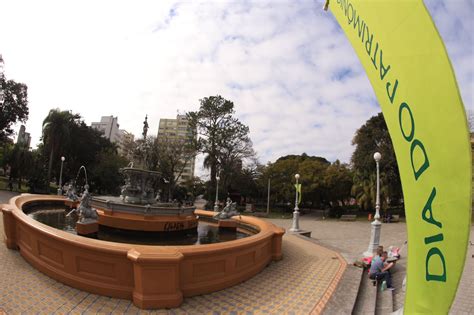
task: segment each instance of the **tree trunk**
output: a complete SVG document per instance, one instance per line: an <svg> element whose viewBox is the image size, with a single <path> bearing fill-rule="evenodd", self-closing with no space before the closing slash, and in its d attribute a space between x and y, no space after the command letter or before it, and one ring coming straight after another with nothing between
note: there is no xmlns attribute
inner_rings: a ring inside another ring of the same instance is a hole
<svg viewBox="0 0 474 315"><path fill-rule="evenodd" d="M51 149L48 165L47 182L48 187L48 191L49 191L49 187L51 176L52 165L53 155L53 149Z"/></svg>
<svg viewBox="0 0 474 315"><path fill-rule="evenodd" d="M210 180L212 184L212 187L215 187L216 185L216 184L217 166L214 158L211 157L210 174Z"/></svg>

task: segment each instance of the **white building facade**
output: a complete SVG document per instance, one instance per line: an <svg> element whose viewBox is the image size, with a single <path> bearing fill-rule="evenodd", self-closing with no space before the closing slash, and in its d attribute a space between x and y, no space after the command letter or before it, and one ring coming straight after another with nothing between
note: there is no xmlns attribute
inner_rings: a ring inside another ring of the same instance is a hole
<svg viewBox="0 0 474 315"><path fill-rule="evenodd" d="M130 133L122 129L119 129L118 117L110 116L102 116L100 122L91 122L91 128L95 129L101 132L105 138L109 139L113 143L117 145L119 149L120 154L123 150L123 142L125 137L133 139L133 135Z"/></svg>
<svg viewBox="0 0 474 315"><path fill-rule="evenodd" d="M157 137L159 141L165 139L167 139L166 143L168 143L172 145L173 141L192 141L195 135L190 128L188 120L186 115L179 115L179 113L175 119L160 119L158 133ZM194 157L187 161L183 171L177 181L178 184L182 184L194 177L195 161L195 157ZM176 176L180 174L175 174Z"/></svg>

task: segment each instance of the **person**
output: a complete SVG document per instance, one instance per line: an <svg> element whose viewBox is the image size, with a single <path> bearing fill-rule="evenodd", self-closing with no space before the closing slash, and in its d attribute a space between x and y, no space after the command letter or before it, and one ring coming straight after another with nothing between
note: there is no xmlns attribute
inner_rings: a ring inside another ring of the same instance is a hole
<svg viewBox="0 0 474 315"><path fill-rule="evenodd" d="M394 290L394 287L392 287L391 275L389 270L393 267L394 263L386 263L387 256L387 252L385 251L380 252L380 246L377 250L377 255L373 258L369 272L369 279L380 281L381 280L386 282L388 290Z"/></svg>

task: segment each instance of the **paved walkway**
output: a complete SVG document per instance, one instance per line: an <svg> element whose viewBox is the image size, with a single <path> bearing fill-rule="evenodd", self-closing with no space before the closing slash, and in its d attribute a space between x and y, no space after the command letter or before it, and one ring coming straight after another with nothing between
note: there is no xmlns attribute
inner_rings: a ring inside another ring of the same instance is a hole
<svg viewBox="0 0 474 315"><path fill-rule="evenodd" d="M335 287L342 265L335 252L340 253L350 264L367 249L370 236L370 227L368 221L344 222L329 220L322 220L310 215L301 216L300 225L302 229L311 230L315 242L309 242L295 236L285 235L283 245L284 260L272 264L255 277L239 285L215 293L186 299L179 309L153 311L158 314L306 314L321 309L335 288L339 293L352 291L345 285L356 286L358 282L345 279L340 287ZM104 297L77 290L62 284L42 274L28 264L17 251L7 250L4 244L0 244L0 315L2 309L9 314L24 313L83 313L141 313L130 301ZM451 314L474 314L474 252L474 246L469 246L465 270ZM381 239L381 244L402 247L406 237L406 227L404 223L383 224ZM405 274L405 258L398 264L394 278L397 289L394 293L394 305L397 309L403 305L404 293L401 289L401 283ZM339 309L329 301L330 314L347 314L347 308ZM291 220L270 219L274 223L285 228L291 227ZM5 202L13 195L9 192L0 191L0 203ZM3 234L3 222L0 214L0 234ZM345 275L358 275L347 268ZM471 230L471 241L474 242L474 226Z"/></svg>
<svg viewBox="0 0 474 315"><path fill-rule="evenodd" d="M359 258L363 252L367 250L370 237L370 224L366 221L347 222L334 220L323 220L311 215L301 216L299 228L312 231L312 238L316 239L321 245L332 249L340 253L350 263ZM393 292L394 296L394 309L398 309L402 307L404 302L405 294L402 289L402 283L406 273L406 256L407 252L404 243L407 238L406 233L406 227L405 223L382 224L381 237L381 244L385 246L393 245L402 248L402 258L395 267L393 278L394 285L397 289ZM455 300L451 308L450 314L463 315L474 314L474 245L469 245L467 252L464 271ZM292 221L281 219L271 219L272 222L287 229L291 227ZM474 225L471 225L471 233L470 238L471 244L474 244Z"/></svg>

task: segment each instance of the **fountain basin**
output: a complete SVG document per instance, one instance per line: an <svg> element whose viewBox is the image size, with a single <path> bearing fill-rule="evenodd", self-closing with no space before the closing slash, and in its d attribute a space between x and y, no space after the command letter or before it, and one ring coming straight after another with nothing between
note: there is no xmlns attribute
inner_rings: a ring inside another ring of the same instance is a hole
<svg viewBox="0 0 474 315"><path fill-rule="evenodd" d="M98 219L99 225L128 230L141 231L154 231L158 232L167 231L180 231L194 229L197 227L198 218L194 213L195 207L179 207L172 204L162 203L147 205L130 204L124 203L117 197L110 197L93 197L91 201L91 206L97 209Z"/></svg>
<svg viewBox="0 0 474 315"><path fill-rule="evenodd" d="M183 246L155 246L107 242L74 235L45 225L32 219L22 211L24 206L62 201L67 201L64 197L58 196L25 194L10 199L9 204L1 205L4 223L5 243L9 249L18 249L23 257L34 267L53 278L74 287L97 294L133 300L134 304L141 308L166 308L180 306L184 297L208 293L226 288L247 280L255 275L271 262L282 259L281 247L284 230L272 224L253 217L232 217L242 226L248 225L259 232L252 236L224 243ZM195 210L196 215L211 221L214 212Z"/></svg>

